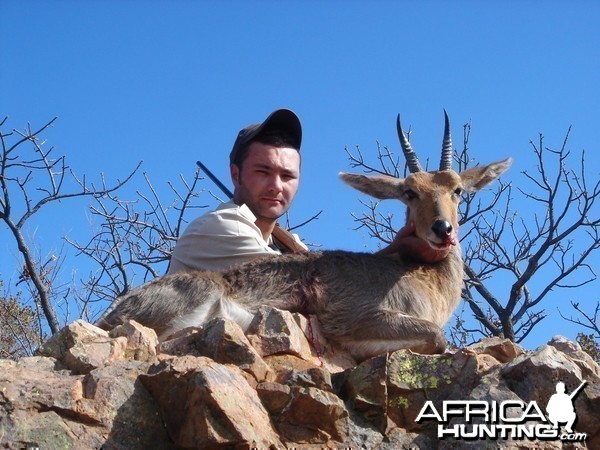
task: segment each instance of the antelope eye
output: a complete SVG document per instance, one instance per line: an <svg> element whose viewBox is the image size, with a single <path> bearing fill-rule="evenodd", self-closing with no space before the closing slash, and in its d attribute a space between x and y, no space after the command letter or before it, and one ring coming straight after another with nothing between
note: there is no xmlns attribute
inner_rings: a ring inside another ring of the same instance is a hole
<svg viewBox="0 0 600 450"><path fill-rule="evenodd" d="M410 190L406 190L403 195L407 201L411 201L417 198L418 198L418 196L414 191L409 189Z"/></svg>
<svg viewBox="0 0 600 450"><path fill-rule="evenodd" d="M455 189L454 194L456 196L461 196L463 192L463 189L459 187Z"/></svg>

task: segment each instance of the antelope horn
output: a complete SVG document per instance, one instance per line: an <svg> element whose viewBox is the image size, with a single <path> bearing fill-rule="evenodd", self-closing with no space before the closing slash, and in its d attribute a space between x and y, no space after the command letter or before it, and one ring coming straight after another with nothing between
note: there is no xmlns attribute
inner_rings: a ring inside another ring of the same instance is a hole
<svg viewBox="0 0 600 450"><path fill-rule="evenodd" d="M400 142L403 152L405 156L410 173L419 172L423 170L418 160L417 156L413 150L402 129L400 121L400 116L398 113L397 122L397 129Z"/></svg>
<svg viewBox="0 0 600 450"><path fill-rule="evenodd" d="M450 132L450 125L448 115L444 108L445 122L445 127L441 158L439 171L448 170L452 170L452 161L453 157L452 142Z"/></svg>

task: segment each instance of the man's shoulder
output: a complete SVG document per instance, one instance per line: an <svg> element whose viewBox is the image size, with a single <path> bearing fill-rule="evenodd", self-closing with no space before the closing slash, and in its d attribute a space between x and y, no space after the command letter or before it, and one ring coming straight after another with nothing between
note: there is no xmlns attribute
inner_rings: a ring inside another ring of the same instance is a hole
<svg viewBox="0 0 600 450"><path fill-rule="evenodd" d="M232 202L227 202L221 204L216 208L198 217L191 222L186 229L186 233L190 233L207 232L211 234L218 231L224 231L228 228L228 224L235 224L236 232L239 232L239 223L251 226L256 219L254 215L246 205L237 205Z"/></svg>
<svg viewBox="0 0 600 450"><path fill-rule="evenodd" d="M211 214L214 216L223 216L238 217L242 217L253 222L256 221L256 217L248 207L246 204L238 205L233 202L234 201L230 201L221 204L214 210L206 214Z"/></svg>

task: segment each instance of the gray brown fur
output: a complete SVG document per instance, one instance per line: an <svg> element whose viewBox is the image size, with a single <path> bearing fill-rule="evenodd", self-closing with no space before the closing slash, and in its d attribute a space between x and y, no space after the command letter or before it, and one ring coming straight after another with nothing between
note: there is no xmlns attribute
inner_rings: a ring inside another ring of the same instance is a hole
<svg viewBox="0 0 600 450"><path fill-rule="evenodd" d="M397 255L390 256L342 251L329 251L261 258L220 273L208 271L181 273L161 277L137 288L116 302L114 309L100 319L98 325L109 329L131 318L156 330L161 339L188 326L198 326L215 317L228 317L237 321L245 331L259 307L265 305L289 311L315 315L324 336L348 349L355 358L360 360L383 352L406 348L422 353L442 353L446 346L443 328L460 301L463 278L463 265L457 236L459 191L476 191L494 180L509 167L511 159L500 162L472 169L459 174L451 170L412 173L406 179L378 176L342 174L342 179L356 189L380 199L396 198L408 205L407 220L415 222L417 236L434 248L450 248L449 256L439 263L425 264L404 260ZM434 224L446 223L446 233L442 237Z"/></svg>
<svg viewBox="0 0 600 450"><path fill-rule="evenodd" d="M117 308L102 321L101 326L111 328L131 318L156 330L160 336L177 330L169 328L172 319L188 314L210 297L216 300L205 320L221 315L219 305L223 302L234 302L242 305L253 314L263 305L317 316L321 330L326 337L347 347L360 346L361 341L388 341L394 348L402 346L397 341L413 341L417 335L424 342L411 345L412 350L428 353L444 351L445 341L441 328L454 310L460 298L460 286L453 281L462 277L462 264L458 249L454 249L449 258L435 265L408 264L397 258L340 251L315 252L263 258L237 267L223 273L204 271L178 273L156 279L132 291ZM430 302L431 298L445 298L453 300L437 306ZM354 356L365 357L362 350Z"/></svg>

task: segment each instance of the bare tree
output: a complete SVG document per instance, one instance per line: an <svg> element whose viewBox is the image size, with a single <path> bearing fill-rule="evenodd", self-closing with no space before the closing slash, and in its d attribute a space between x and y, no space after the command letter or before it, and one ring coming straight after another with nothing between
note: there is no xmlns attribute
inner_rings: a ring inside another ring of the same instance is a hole
<svg viewBox="0 0 600 450"><path fill-rule="evenodd" d="M588 182L583 151L576 170L569 168L572 156L567 147L570 127L560 148L556 150L545 146L543 137L540 133L538 142L530 142L537 164L534 172L523 171L524 183L519 189L504 183L486 197L482 195L475 201L473 197L465 197L461 207L461 230L464 249L466 277L463 298L476 319L476 326L470 328L464 319L458 317L451 337L460 344L484 336L502 336L517 342L522 341L547 314L541 304L551 293L561 289L575 289L596 280L596 274L588 263L590 256L600 245L598 212L593 208L600 196L600 181ZM368 230L369 234L388 244L396 232L393 214L383 212L378 202L364 203L366 211L354 217L360 227ZM405 172L392 151L378 144L374 163L368 162L358 148L354 153L346 149L352 166L362 168L366 171L396 176ZM454 152L459 172L475 164L469 153L470 122L464 126L462 149ZM517 199L527 204L527 208L520 207L521 213L516 208Z"/></svg>
<svg viewBox="0 0 600 450"><path fill-rule="evenodd" d="M538 142L530 142L537 161L535 172L523 172L526 182L517 192L527 204L528 215L520 214L513 206L513 192L505 196L501 210L493 210L490 215L482 215L472 222L473 239L469 241L466 262L466 271L469 280L466 289L471 309L490 334L501 336L520 342L547 314L540 304L552 292L562 289L577 288L597 279L593 269L587 262L590 256L600 245L598 226L600 218L592 216L599 213L593 208L600 195L600 180L588 186L585 167L585 152L581 154L579 167L575 170L569 168L570 153L567 147L570 127L558 151L546 146L541 133ZM505 276L510 282L510 291L503 294L504 302L484 288L484 281L493 276ZM478 294L490 306L498 323L487 320L474 300Z"/></svg>
<svg viewBox="0 0 600 450"><path fill-rule="evenodd" d="M590 313L586 311L581 307L579 302L571 301L572 308L577 312L579 317L566 317L559 311L560 315L566 320L587 329L592 332L591 334L595 339L600 340L600 302L597 302L594 308L594 312Z"/></svg>
<svg viewBox="0 0 600 450"><path fill-rule="evenodd" d="M91 215L99 221L98 231L86 242L82 243L72 240L67 240L80 254L85 255L93 260L95 268L86 279L80 281L84 287L77 293L79 302L82 308L81 315L89 319L96 315L97 311L90 311L89 306L98 302L109 302L128 292L130 288L139 283L136 278L144 282L163 274L170 260L170 255L186 221L185 216L188 211L197 208L203 208L208 205L197 205L196 200L202 191L197 188L201 179L200 172L196 171L191 182L180 176L182 187L177 187L171 182L167 183L175 198L165 202L160 196L145 172L144 174L145 190L139 189L133 199L126 199L110 194L100 197L95 197L90 209Z"/></svg>
<svg viewBox="0 0 600 450"><path fill-rule="evenodd" d="M132 198L123 197L120 188L131 181L140 168L141 163L122 181L118 180L109 186L101 174L99 187L76 175L67 164L65 156L53 157L53 148L46 149L46 141L42 139L43 133L55 123L56 117L35 131L28 124L24 131L14 130L4 131L7 117L0 122L0 140L2 147L0 158L0 220L5 223L23 260L21 274L15 285L24 284L24 292L30 293L30 300L20 298L18 303L36 316L38 334L43 335L47 325L51 333L58 332L60 324L73 317L82 317L91 321L110 301L127 292L131 287L163 274L168 266L173 248L187 220L185 215L191 210L208 206L198 204L197 200L204 191L200 189L201 173L196 170L190 182L181 176L178 184L167 182L171 195L167 201L153 185L147 173L143 173L143 183ZM61 280L59 274L69 255L64 246L59 252L43 255L34 239L26 239L25 228L38 211L55 206L64 199L89 197L91 218L97 227L90 239L82 242L64 237L69 246L92 260L92 270L81 280ZM217 196L207 191L213 202L223 201ZM318 218L317 214L295 228ZM289 228L289 217L285 217Z"/></svg>
<svg viewBox="0 0 600 450"><path fill-rule="evenodd" d="M571 301L571 305L577 314L575 317L571 316L567 317L559 310L559 313L563 319L580 326L589 333L579 332L576 339L583 350L593 357L596 362L600 364L600 302L599 300L593 308L593 312L586 311L580 304L580 302Z"/></svg>
<svg viewBox="0 0 600 450"><path fill-rule="evenodd" d="M98 308L89 309L92 304L105 306L117 298L124 295L133 287L167 272L171 254L177 241L188 221L188 213L193 210L205 208L212 204L222 202L222 198L208 190L199 189L203 179L201 171L197 170L189 183L181 174L179 186L169 182L169 190L173 193L173 197L167 201L162 198L149 179L148 175L144 173L144 190L138 189L134 199L124 199L114 195L109 195L95 198L90 208L90 213L100 221L99 229L90 240L84 243L68 240L80 253L92 259L96 268L87 279L80 281L84 288L78 292L78 304L82 306L81 315L89 320L97 318ZM287 215L283 226L290 230L298 229L317 219L321 211L303 222L292 226ZM198 199L203 193L207 194L208 203L198 204Z"/></svg>
<svg viewBox="0 0 600 450"><path fill-rule="evenodd" d="M54 118L36 131L28 125L24 131L3 131L7 117L0 121L0 140L2 147L0 158L0 220L5 223L23 260L20 283L24 283L32 298L32 307L38 318L43 318L52 333L59 330L56 304L79 308L78 315L89 318L98 313L89 306L100 301L111 301L134 285L160 275L166 268L174 245L186 221L186 211L208 205L197 205L201 176L197 171L190 182L180 176L181 187L168 183L174 198L164 202L144 172L144 190L137 190L134 200L121 198L116 192L138 172L139 165L123 180L108 186L102 175L99 187L76 175L67 165L64 156L54 158L40 136L55 123ZM460 317L451 333L460 344L484 335L505 336L520 343L547 314L541 303L555 290L581 287L597 278L588 260L600 244L598 212L593 209L600 194L600 181L589 182L586 175L585 155L582 151L576 171L570 168L573 157L567 147L570 128L560 148L556 150L546 147L542 135L531 146L537 162L534 172L523 172L524 182L519 189L501 182L495 191L479 198L465 197L461 207L462 242L465 249L465 268L466 278L463 299L476 320L476 326L470 326ZM82 288L73 290L71 285L61 282L57 275L65 260L64 253L44 255L25 237L24 228L38 211L62 200L87 196L92 200L91 214L99 223L97 231L87 242L67 241L95 262L96 268L81 282ZM378 143L374 163L368 161L358 147L354 151L346 150L352 166L362 168L367 172L401 177L406 172L404 164L394 152ZM378 202L364 203L365 212L355 216L358 226L384 243L391 242L396 232L394 214L383 211ZM465 124L462 149L454 152L459 172L476 164L469 152L470 124ZM579 319L579 325L596 324L597 315L587 317L577 303L573 306L584 319ZM527 215L519 214L515 205L517 199L527 203ZM509 289L500 289L495 281L500 279ZM43 333L43 323L38 323L38 332ZM317 213L307 223L319 217Z"/></svg>
<svg viewBox="0 0 600 450"><path fill-rule="evenodd" d="M0 142L1 146L0 161L0 219L7 227L23 260L22 278L29 288L36 306L40 308L51 332L56 333L60 327L54 304L57 289L53 290L53 260L40 261L35 255L33 243L27 241L24 232L25 227L36 213L63 200L78 197L88 197L97 198L108 195L123 186L133 175L137 168L122 181L117 181L113 186L107 186L103 177L99 189L84 179L79 179L67 164L64 156L53 158L53 148L46 149L45 140L41 139L42 133L54 124L56 117L35 131L29 125L22 131L14 129L5 133L4 128L8 119L6 116L0 123ZM69 182L73 187L73 191L67 192Z"/></svg>

